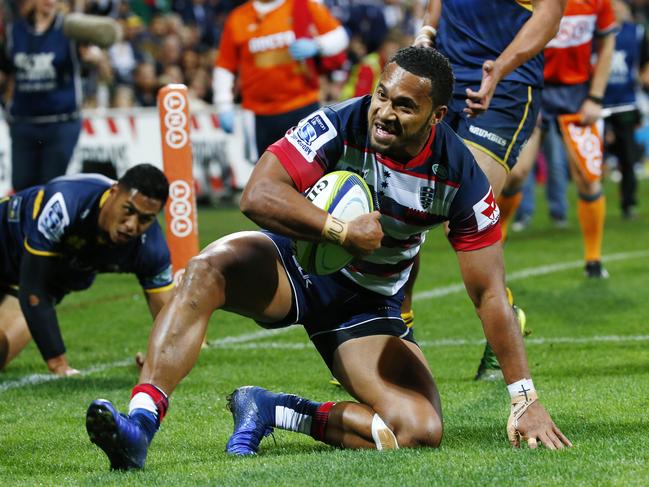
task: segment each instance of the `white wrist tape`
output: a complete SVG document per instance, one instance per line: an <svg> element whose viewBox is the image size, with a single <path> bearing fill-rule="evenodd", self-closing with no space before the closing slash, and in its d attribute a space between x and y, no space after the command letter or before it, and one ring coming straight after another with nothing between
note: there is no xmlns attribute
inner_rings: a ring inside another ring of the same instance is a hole
<svg viewBox="0 0 649 487"><path fill-rule="evenodd" d="M523 396L527 397L530 392L536 392L532 379L525 379L525 378L510 384L507 386L510 396L513 399L519 396Z"/></svg>
<svg viewBox="0 0 649 487"><path fill-rule="evenodd" d="M326 220L323 229L321 230L321 234L326 240L342 245L346 239L349 223L327 214Z"/></svg>
<svg viewBox="0 0 649 487"><path fill-rule="evenodd" d="M437 34L437 30L433 26L427 25L423 25L420 29L418 33L418 37L420 35L426 35L430 40L434 40L436 38Z"/></svg>
<svg viewBox="0 0 649 487"><path fill-rule="evenodd" d="M519 447L522 441L527 441L532 448L536 443L535 437L529 438L520 433L518 429L520 419L531 405L537 401L538 397L533 385L531 379L523 379L507 386L511 396L511 409L507 424L507 432L510 443L515 447Z"/></svg>

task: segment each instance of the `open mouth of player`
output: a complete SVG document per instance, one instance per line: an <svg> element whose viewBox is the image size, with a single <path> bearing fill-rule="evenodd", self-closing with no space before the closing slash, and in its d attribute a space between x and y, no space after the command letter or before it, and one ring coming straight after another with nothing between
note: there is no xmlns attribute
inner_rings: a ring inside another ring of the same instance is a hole
<svg viewBox="0 0 649 487"><path fill-rule="evenodd" d="M377 142L388 143L394 140L397 135L397 131L395 127L391 127L380 123L374 123L373 128L373 133L374 137Z"/></svg>
<svg viewBox="0 0 649 487"><path fill-rule="evenodd" d="M127 242L133 239L132 235L124 232L118 231L117 232L117 241L120 242Z"/></svg>

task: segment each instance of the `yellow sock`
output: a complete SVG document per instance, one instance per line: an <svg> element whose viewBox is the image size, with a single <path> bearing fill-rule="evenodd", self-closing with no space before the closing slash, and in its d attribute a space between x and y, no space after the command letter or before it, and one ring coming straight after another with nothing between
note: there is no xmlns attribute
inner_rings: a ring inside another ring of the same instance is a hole
<svg viewBox="0 0 649 487"><path fill-rule="evenodd" d="M606 205L605 197L601 195L595 199L589 201L579 197L577 207L578 217L584 239L585 261L597 261L601 260L601 250L603 237Z"/></svg>
<svg viewBox="0 0 649 487"><path fill-rule="evenodd" d="M502 194L498 197L497 202L500 212L500 217L502 236L502 242L506 240L508 228L511 221L517 210L520 205L523 194L521 190L511 195Z"/></svg>

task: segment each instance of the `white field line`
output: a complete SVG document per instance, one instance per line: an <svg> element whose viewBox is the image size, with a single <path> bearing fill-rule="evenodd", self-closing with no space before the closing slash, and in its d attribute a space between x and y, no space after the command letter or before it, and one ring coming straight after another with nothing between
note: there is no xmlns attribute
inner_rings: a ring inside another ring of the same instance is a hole
<svg viewBox="0 0 649 487"><path fill-rule="evenodd" d="M584 260L575 260L577 261L562 262L533 268L523 269L519 271L508 273L506 277L508 282L569 270L579 268L584 267ZM413 301L423 300L440 297L464 290L464 285L460 283L416 293L413 296ZM617 253L603 257L603 262L609 262L632 259L638 259L644 257L649 257L649 250L645 251L640 251Z"/></svg>
<svg viewBox="0 0 649 487"><path fill-rule="evenodd" d="M311 346L310 342L296 343L249 343L256 340L282 334L291 331L294 327L263 330L237 336L230 336L208 342L211 348L250 349L255 348L302 349ZM527 344L532 345L550 343L588 343L626 341L649 341L649 336L598 336L581 338L565 337L525 339ZM507 275L508 282L582 267L584 261L571 261L515 271ZM0 383L0 394L9 390L63 379L49 374L31 374L19 379ZM464 290L464 284L455 284L413 294L413 300L417 301L441 297ZM442 340L419 342L421 347L479 345L485 340L442 339ZM89 375L111 369L132 365L135 359L131 358L91 367L80 372L82 376ZM649 256L649 251L636 251L611 254L602 259L606 262L641 258Z"/></svg>
<svg viewBox="0 0 649 487"><path fill-rule="evenodd" d="M535 345L558 344L585 344L608 343L617 342L621 343L636 342L649 342L649 335L607 335L605 336L577 337L549 337L525 338L525 342L526 346ZM291 350L298 350L310 348L314 348L311 342L288 343L272 342L255 342L251 343L243 343L231 346L216 348L226 348L232 350L268 349ZM485 344L485 339L440 339L436 340L417 341L422 348L434 348L464 346L481 346Z"/></svg>

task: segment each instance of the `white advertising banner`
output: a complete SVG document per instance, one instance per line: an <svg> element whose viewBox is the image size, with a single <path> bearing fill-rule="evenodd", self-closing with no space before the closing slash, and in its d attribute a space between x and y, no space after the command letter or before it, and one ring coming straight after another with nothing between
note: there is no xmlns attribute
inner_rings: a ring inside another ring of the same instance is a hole
<svg viewBox="0 0 649 487"><path fill-rule="evenodd" d="M85 164L111 164L119 177L132 165L147 162L162 168L162 148L158 113L155 108L139 108L131 110L105 110L84 112L81 135L68 170L69 174L81 172ZM197 196L213 199L234 190L243 189L253 168L244 145L242 117L238 116L234 134L227 134L220 129L217 116L213 111L200 111L191 113L190 120L191 126L190 133L193 155L194 177L198 186ZM11 144L7 122L0 118L0 195L6 195L11 189Z"/></svg>

